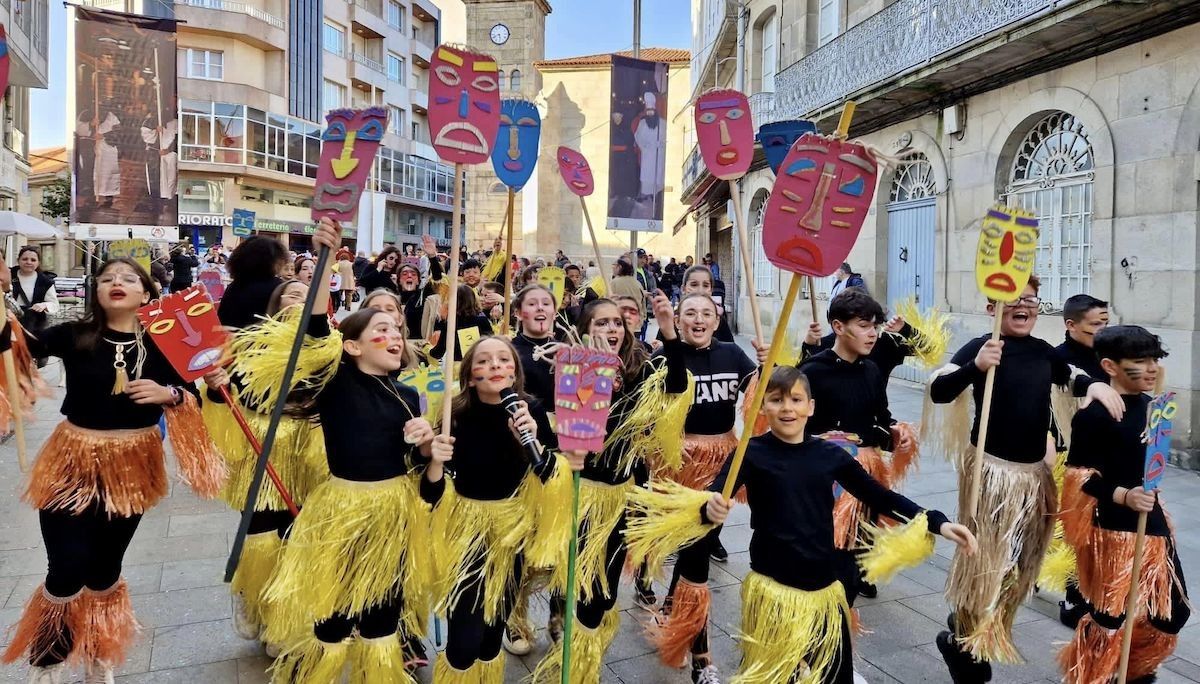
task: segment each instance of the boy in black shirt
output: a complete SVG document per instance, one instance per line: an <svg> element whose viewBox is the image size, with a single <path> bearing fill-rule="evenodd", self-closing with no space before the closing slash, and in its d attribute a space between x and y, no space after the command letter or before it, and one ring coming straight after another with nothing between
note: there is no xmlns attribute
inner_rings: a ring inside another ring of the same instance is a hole
<svg viewBox="0 0 1200 684"><path fill-rule="evenodd" d="M1077 551L1080 590L1092 610L1078 622L1074 640L1059 654L1066 681L1072 684L1106 680L1118 667L1139 513L1147 513L1146 539L1128 675L1128 682L1152 682L1157 666L1173 652L1179 633L1190 615L1182 567L1179 561L1169 519L1155 492L1142 488L1146 447L1143 440L1151 398L1159 373L1159 360L1166 355L1158 338L1139 326L1116 326L1095 334L1095 348L1102 368L1126 405L1124 417L1117 422L1101 407L1094 404L1080 410L1074 418L1061 516L1068 541Z"/></svg>
<svg viewBox="0 0 1200 684"><path fill-rule="evenodd" d="M968 387L976 403L970 433L944 439L948 455L959 459L959 508L966 523L979 538L980 552L972 557L955 554L945 596L955 611L949 621L953 631L938 634L938 647L956 683L990 681L992 661L1016 663L1022 662L1012 638L1012 626L1018 606L1031 594L1053 531L1053 517L1057 508L1057 489L1045 460L1051 419L1051 387L1070 385L1074 395L1100 402L1118 419L1125 406L1112 388L1072 371L1068 364L1057 357L1049 344L1030 335L1037 320L1039 280L1034 275L1017 301L1004 307L1000 340L991 340L988 334L970 341L954 355L950 364L935 373L929 387L930 400L941 405L965 400ZM968 510L985 379L990 367L996 367L990 419L982 465L977 515L970 520ZM944 429L965 431L965 425L951 419L940 423ZM995 303L988 302L988 313L995 315Z"/></svg>

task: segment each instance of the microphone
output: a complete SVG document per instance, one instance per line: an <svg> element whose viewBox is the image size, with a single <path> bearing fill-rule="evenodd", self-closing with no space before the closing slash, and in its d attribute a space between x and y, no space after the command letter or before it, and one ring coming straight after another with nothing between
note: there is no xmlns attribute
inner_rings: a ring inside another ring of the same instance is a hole
<svg viewBox="0 0 1200 684"><path fill-rule="evenodd" d="M533 468L539 470L544 467L546 460L536 447L536 435L527 430L519 430L520 441ZM511 388L506 388L500 391L501 404L510 416L515 416L518 410L519 398L516 392Z"/></svg>

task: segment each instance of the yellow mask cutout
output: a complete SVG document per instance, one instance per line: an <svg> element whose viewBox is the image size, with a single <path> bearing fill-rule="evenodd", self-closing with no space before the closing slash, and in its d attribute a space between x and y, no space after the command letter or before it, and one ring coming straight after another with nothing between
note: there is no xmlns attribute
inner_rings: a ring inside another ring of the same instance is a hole
<svg viewBox="0 0 1200 684"><path fill-rule="evenodd" d="M1038 238L1038 221L1031 214L1012 207L998 205L989 210L983 221L979 238L975 271L978 289L990 300L1007 303L1015 302L1024 290L1033 272Z"/></svg>

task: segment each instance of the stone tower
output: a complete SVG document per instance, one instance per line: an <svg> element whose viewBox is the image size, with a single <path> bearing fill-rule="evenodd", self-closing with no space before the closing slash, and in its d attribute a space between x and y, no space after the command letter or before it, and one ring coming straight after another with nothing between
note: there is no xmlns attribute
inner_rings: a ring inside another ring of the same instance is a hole
<svg viewBox="0 0 1200 684"><path fill-rule="evenodd" d="M467 45L495 57L501 72L501 99L520 98L534 101L541 89L541 76L533 64L545 58L545 19L552 9L548 0L465 0ZM481 247L489 249L493 241L501 232L507 210L507 188L497 180L489 164L480 164L468 168L467 181L466 245L471 252ZM522 199L519 193L515 200L514 221L514 253L524 256L522 234ZM535 185L538 176L536 172L526 186L526 192Z"/></svg>

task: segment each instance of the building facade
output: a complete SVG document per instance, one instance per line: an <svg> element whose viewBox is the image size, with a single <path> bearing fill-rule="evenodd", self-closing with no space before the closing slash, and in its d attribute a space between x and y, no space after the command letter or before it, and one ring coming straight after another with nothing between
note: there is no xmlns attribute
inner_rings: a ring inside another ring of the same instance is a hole
<svg viewBox="0 0 1200 684"><path fill-rule="evenodd" d="M585 200L606 264L629 250L629 231L606 229L610 144L610 103L612 53L542 61L535 65L543 77L539 103L544 102L540 157L536 175L538 190L536 224L526 225L522 243L529 254L547 256L560 249L576 263L588 264L594 253L579 200L563 184L554 152L560 144L580 150L588 161L595 182L594 193ZM687 102L690 54L686 49L642 48L640 59L668 63L668 108L661 113L667 127L663 233L639 233L639 247L659 257L665 265L670 256L681 258L696 251L695 225L687 220L687 205L678 202L682 165L690 145L691 114ZM628 57L631 52L616 53Z"/></svg>
<svg viewBox="0 0 1200 684"><path fill-rule="evenodd" d="M545 23L552 6L545 0L466 0L467 44L494 57L499 67L498 80L502 99L521 99L534 100L542 88L542 75L534 66L545 57ZM470 201L466 216L467 244L469 248L485 247L489 249L505 221L508 202L507 188L497 178L489 163L471 167L467 185ZM525 197L536 196L538 189L532 180L514 202L514 253L521 255L526 253L522 227L534 221L525 208Z"/></svg>
<svg viewBox="0 0 1200 684"><path fill-rule="evenodd" d="M165 8L178 20L179 116L179 236L203 248L218 242L233 244L232 211L236 208L256 211L256 232L276 236L297 252L311 246L310 206L325 112L334 108L380 106L389 112L389 123L354 226L347 230L348 242L360 252L376 252L386 244L418 244L425 233L447 246L450 242L453 169L439 162L430 142L427 118L428 70L432 52L440 39L440 9L430 0L361 0L325 2L310 0L183 0ZM155 14L148 0L93 0L97 7Z"/></svg>
<svg viewBox="0 0 1200 684"><path fill-rule="evenodd" d="M1200 414L1200 311L1197 307L1200 103L1200 6L1183 0L1133 4L1106 0L1066 3L1049 0L872 0L742 2L745 78L755 124L788 119L811 119L826 133L834 128L844 99L859 102L851 134L897 159L879 178L875 206L849 259L876 297L890 307L907 297L952 313L955 346L989 330L990 322L972 274L980 218L995 201L1026 208L1041 222L1036 269L1042 281L1042 312L1036 334L1056 344L1063 338L1061 303L1072 294L1087 293L1110 302L1113 323L1140 324L1163 338L1172 355L1165 361L1168 387L1178 392L1187 420L1177 421L1176 457L1194 466L1199 440L1191 428ZM777 312L786 278L766 262L759 240L753 239L753 282L768 320ZM761 160L741 187L752 236L761 232L761 211L774 181ZM798 332L809 322L802 313L787 324ZM744 305L739 320L745 330L750 322ZM897 372L919 380L915 369Z"/></svg>
<svg viewBox="0 0 1200 684"><path fill-rule="evenodd" d="M28 183L31 167L31 158L28 142L30 118L30 88L44 89L48 87L49 0L0 0L0 20L7 32L7 46L9 61L9 82L0 105L0 124L2 132L2 143L0 147L0 210L37 214L37 207L31 204Z"/></svg>

